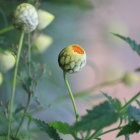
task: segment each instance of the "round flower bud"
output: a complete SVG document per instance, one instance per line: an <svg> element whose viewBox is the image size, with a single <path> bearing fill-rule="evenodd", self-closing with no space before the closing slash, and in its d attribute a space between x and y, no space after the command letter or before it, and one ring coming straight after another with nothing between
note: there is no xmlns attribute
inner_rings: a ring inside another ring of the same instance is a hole
<svg viewBox="0 0 140 140"><path fill-rule="evenodd" d="M86 62L86 54L83 48L80 46L76 44L72 44L74 45L71 45L63 49L60 53L58 59L59 66L61 67L63 71L70 73L74 73L79 71L85 66Z"/></svg>
<svg viewBox="0 0 140 140"><path fill-rule="evenodd" d="M52 44L53 40L51 37L43 34L39 34L41 35L36 35L33 40L33 44L34 44L33 50L34 52L40 54L38 53L42 53Z"/></svg>
<svg viewBox="0 0 140 140"><path fill-rule="evenodd" d="M54 15L53 15L50 13L46 11L42 10L38 10L38 23L39 21L37 28L39 30L41 30L47 27L54 19L55 18Z"/></svg>
<svg viewBox="0 0 140 140"><path fill-rule="evenodd" d="M34 31L38 24L38 15L36 9L31 4L25 3L21 3L23 4L18 5L14 13L13 22L14 26L18 29L20 30L25 29L23 30L27 33Z"/></svg>
<svg viewBox="0 0 140 140"><path fill-rule="evenodd" d="M2 84L3 80L3 76L1 72L0 73L0 86Z"/></svg>
<svg viewBox="0 0 140 140"><path fill-rule="evenodd" d="M140 82L140 78L136 75L132 73L128 72L126 73L125 73L122 79L122 82L126 85L131 86L138 82L139 80Z"/></svg>
<svg viewBox="0 0 140 140"><path fill-rule="evenodd" d="M3 52L5 53L0 53L0 63L1 71L3 72L7 72L9 70L14 67L15 63L15 58L12 54L11 52L7 51Z"/></svg>

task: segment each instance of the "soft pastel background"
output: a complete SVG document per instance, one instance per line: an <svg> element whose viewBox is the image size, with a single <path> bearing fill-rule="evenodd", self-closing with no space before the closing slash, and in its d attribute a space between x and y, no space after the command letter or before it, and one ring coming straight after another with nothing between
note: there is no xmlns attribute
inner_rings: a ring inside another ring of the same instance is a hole
<svg viewBox="0 0 140 140"><path fill-rule="evenodd" d="M118 78L126 72L131 72L140 66L140 57L124 42L112 36L111 32L120 34L125 36L129 36L134 39L139 43L140 41L140 22L139 18L140 8L139 9L140 1L138 0L93 0L89 1L71 0L43 0L41 3L40 8L46 10L55 15L55 19L52 24L47 27L43 32L53 37L54 41L49 49L41 55L34 56L34 60L46 64L47 73L44 79L40 80L36 91L36 95L41 103L45 108L45 110L34 115L36 117L49 122L59 120L73 124L75 119L71 101L66 99L57 103L55 102L58 97L68 94L68 93L63 80L62 70L58 66L57 60L59 52L65 47L71 44L80 44L86 50L88 63L82 71L76 74L68 75L72 91L77 92L87 89L96 84L104 81ZM82 115L86 113L86 109L91 109L93 105L97 104L106 99L99 95L101 91L107 92L111 96L119 98L124 104L124 97L127 101L140 90L140 83L138 83L132 87L128 87L121 83L101 89L92 93L93 97L92 99L77 99L76 102L79 114ZM0 0L0 27L2 28L10 25L10 21L13 9L20 3L24 1L7 0L6 3L4 0ZM0 89L0 100L7 101L11 92L11 84L10 79L12 78L13 70L4 74L4 82ZM20 86L18 86L15 99L17 103L25 104L26 98L23 101L24 93ZM117 131L101 136L102 140L124 140L124 137L115 138ZM6 36L10 42L17 42L19 38L18 31L11 31ZM132 140L139 140L140 134L135 134L129 137ZM66 140L72 140L72 138L68 136L64 136ZM16 32L17 36L13 37L13 32ZM44 139L42 135L41 140L46 140ZM116 125L113 125L114 128Z"/></svg>

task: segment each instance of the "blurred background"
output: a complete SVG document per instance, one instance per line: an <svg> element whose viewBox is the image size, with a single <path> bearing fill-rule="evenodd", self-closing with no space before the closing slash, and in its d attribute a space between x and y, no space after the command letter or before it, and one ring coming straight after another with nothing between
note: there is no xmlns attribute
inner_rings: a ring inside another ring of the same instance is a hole
<svg viewBox="0 0 140 140"><path fill-rule="evenodd" d="M56 0L41 0L39 8L40 9L46 10L55 16L54 21L46 28L41 32L52 37L53 38L53 42L51 46L41 54L33 54L31 59L37 63L46 64L46 73L39 81L35 92L35 96L40 103L42 108L39 112L35 112L34 116L48 122L59 120L70 123L70 124L74 123L75 119L71 101L66 96L68 93L63 79L63 75L62 71L59 67L57 61L59 52L65 47L69 46L71 44L79 44L85 49L87 56L87 64L80 73L68 75L69 83L70 81L71 88L74 93L84 91L102 82L117 79L123 76L125 72L134 72L134 70L140 66L140 58L126 43L115 37L110 33L117 33L124 36L128 36L140 43L140 22L139 18L140 8L139 9L140 1L138 0L130 1L126 0ZM130 87L121 82L113 85L98 89L83 97L76 98L76 102L79 114L82 115L86 114L86 109L91 109L93 106L98 104L105 99L100 92L103 91L114 97L119 98L124 103L126 98L127 101L139 91L140 82ZM24 0L0 0L0 29L11 25L12 15L15 8L19 3L28 2ZM11 70L3 74L3 82L0 88L0 100L6 102L10 97L12 84L11 84L13 73L13 68ZM19 31L13 30L0 36L0 48L5 49L10 48L14 44L18 44L19 36ZM17 86L15 100L16 104L20 104L24 105L26 102L25 92L19 83ZM122 140L125 138L123 137L116 138L117 131L102 136L102 140ZM139 140L140 134L135 134L130 136L130 140ZM67 135L62 137L66 140L73 139ZM42 136L40 140L45 140ZM20 67L21 72L23 67Z"/></svg>

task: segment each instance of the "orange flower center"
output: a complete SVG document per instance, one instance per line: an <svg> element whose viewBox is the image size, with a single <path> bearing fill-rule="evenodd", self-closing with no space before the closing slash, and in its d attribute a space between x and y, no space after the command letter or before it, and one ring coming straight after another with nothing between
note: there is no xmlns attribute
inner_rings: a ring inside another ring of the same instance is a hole
<svg viewBox="0 0 140 140"><path fill-rule="evenodd" d="M72 48L74 51L75 52L77 52L79 54L84 54L84 50L79 46L77 45L73 45Z"/></svg>

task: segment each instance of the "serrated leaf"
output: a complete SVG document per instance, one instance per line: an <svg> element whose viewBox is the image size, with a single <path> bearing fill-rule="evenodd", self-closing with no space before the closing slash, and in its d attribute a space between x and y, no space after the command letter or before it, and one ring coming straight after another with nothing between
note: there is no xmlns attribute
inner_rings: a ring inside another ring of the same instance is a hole
<svg viewBox="0 0 140 140"><path fill-rule="evenodd" d="M127 114L131 117L136 121L140 122L140 109L137 109L137 108L133 106L129 106L127 109Z"/></svg>
<svg viewBox="0 0 140 140"><path fill-rule="evenodd" d="M34 119L33 117L32 121L38 126L38 128L48 134L50 137L51 138L55 140L62 140L56 130L57 129L52 128L54 127L49 126L49 124L48 124L44 121L38 120L40 119Z"/></svg>
<svg viewBox="0 0 140 140"><path fill-rule="evenodd" d="M138 53L139 56L140 54L140 44L137 44L134 39L133 41L131 38L122 36L122 35L117 34L113 33L114 36L118 37L128 43L132 49Z"/></svg>
<svg viewBox="0 0 140 140"><path fill-rule="evenodd" d="M132 121L134 122L131 122L122 128L118 134L117 137L124 135L130 134L137 133L140 131L140 126L136 121Z"/></svg>
<svg viewBox="0 0 140 140"><path fill-rule="evenodd" d="M121 108L121 103L118 99L114 99L106 93L102 92L103 94L110 102L114 107L115 109L119 111Z"/></svg>
<svg viewBox="0 0 140 140"><path fill-rule="evenodd" d="M51 123L50 122L49 126L53 127L53 128L58 130L60 133L67 134L72 134L73 136L74 131L70 128L72 127L67 124L69 123L65 123L58 121L56 121Z"/></svg>
<svg viewBox="0 0 140 140"><path fill-rule="evenodd" d="M102 103L97 106L96 106L91 110L87 110L88 114L82 117L82 119L73 126L73 129L78 130L89 131L93 129L96 130L103 129L105 127L110 125L114 123L118 120L119 116L118 113L116 113L114 108L112 104L107 101L106 101Z"/></svg>

